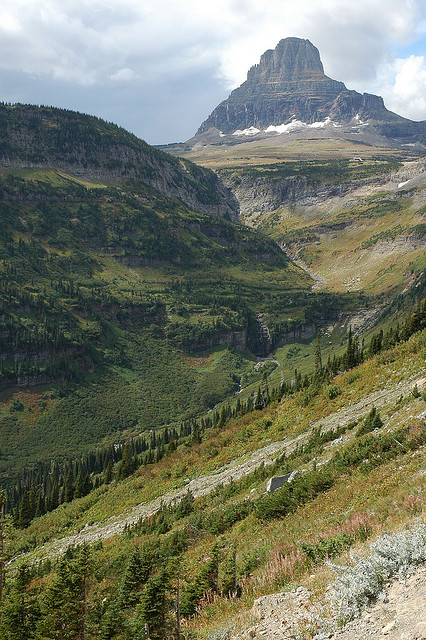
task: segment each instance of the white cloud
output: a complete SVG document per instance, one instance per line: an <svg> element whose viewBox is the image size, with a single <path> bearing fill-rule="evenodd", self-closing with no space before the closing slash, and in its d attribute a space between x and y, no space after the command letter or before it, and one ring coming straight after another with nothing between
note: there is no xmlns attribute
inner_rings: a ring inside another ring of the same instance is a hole
<svg viewBox="0 0 426 640"><path fill-rule="evenodd" d="M392 65L388 80L388 84L383 87L383 95L387 107L397 113L403 113L407 117L414 120L421 120L426 119L426 61L424 56L418 56L412 55L405 59L397 59Z"/></svg>
<svg viewBox="0 0 426 640"><path fill-rule="evenodd" d="M110 75L110 79L117 82L127 82L137 80L138 76L133 70L127 67L125 67L120 69L114 73Z"/></svg>
<svg viewBox="0 0 426 640"><path fill-rule="evenodd" d="M0 67L56 77L84 83L105 81L113 76L118 68L126 68L143 77L143 65L165 72L163 61L167 60L172 69L182 71L215 61L221 74L229 86L235 86L245 79L248 67L257 62L264 50L274 47L281 38L292 35L308 38L320 48L328 73L342 80L360 80L374 76L376 65L389 50L389 41L406 42L413 35L419 13L418 0L358 0L356 4L343 0L283 0L217 0L213 3L205 3L198 0L157 0L154 4L136 0L73 0L2 0L2 12L0 16Z"/></svg>
<svg viewBox="0 0 426 640"><path fill-rule="evenodd" d="M2 0L0 12L0 71L8 78L9 88L2 86L2 99L9 100L16 92L9 82L14 73L23 82L23 77L38 78L42 82L75 88L75 94L93 89L99 89L134 83L141 88L149 85L149 94L154 96L156 83L163 86L181 79L188 92L188 102L193 101L198 89L196 84L190 86L189 79L204 73L216 84L221 83L224 98L228 90L244 81L249 67L256 63L265 49L274 48L280 39L290 36L307 38L319 48L327 75L345 82L349 88L386 94L387 104L404 115L414 114L425 119L423 96L406 93L406 78L413 77L412 64L418 70L418 62L403 64L393 58L395 48L414 42L425 30L424 0L323 0L217 0L213 3L194 0L32 0ZM424 84L417 76L409 86L424 92ZM141 109L140 101L126 104L126 109ZM208 114L202 113L198 122L194 122L194 130ZM168 105L159 105L159 109L173 109L173 101ZM24 95L25 100L32 101L31 95ZM172 120L173 116L165 115L164 119Z"/></svg>

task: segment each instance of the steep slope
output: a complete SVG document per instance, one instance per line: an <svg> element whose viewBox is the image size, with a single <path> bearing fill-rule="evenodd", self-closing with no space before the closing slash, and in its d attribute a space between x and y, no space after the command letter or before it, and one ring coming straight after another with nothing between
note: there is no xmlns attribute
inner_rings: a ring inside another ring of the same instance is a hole
<svg viewBox="0 0 426 640"><path fill-rule="evenodd" d="M394 287L401 288L408 286L413 273L420 272L426 267L425 207L426 203L426 177L424 160L403 163L365 159L353 162L342 160L278 163L261 166L220 169L219 173L239 198L243 219L247 224L260 229L274 237L294 259L316 277L321 289L391 293Z"/></svg>
<svg viewBox="0 0 426 640"><path fill-rule="evenodd" d="M324 73L318 50L307 40L287 38L262 56L260 62L249 70L247 80L219 105L202 125L193 139L169 149L170 153L182 153L204 166L214 169L235 194L240 204L241 218L245 223L266 233L279 242L292 259L316 280L315 288L332 291L360 291L384 294L391 300L395 292L409 285L425 267L425 184L424 159L418 160L423 148L425 122L411 122L387 110L381 98L347 90L344 84L328 78Z"/></svg>
<svg viewBox="0 0 426 640"><path fill-rule="evenodd" d="M125 430L142 430L202 413L238 388L239 377L253 366L247 346L256 351L256 313L271 307L271 299L306 290L310 283L301 270L293 266L275 243L257 233L225 219L191 211L177 199L168 198L139 182L123 182L113 185L85 183L60 170L3 170L0 175L2 224L0 235L1 379L2 399L0 445L2 452L1 469L10 473L14 466L88 447L108 436L111 440ZM213 348L197 361L196 353ZM297 314L308 302L300 298ZM53 385L39 392L40 385ZM265 269L261 285L257 281Z"/></svg>
<svg viewBox="0 0 426 640"><path fill-rule="evenodd" d="M235 214L234 199L213 172L163 154L121 130L96 119L60 110L19 106L2 106L4 124L3 165L0 174L2 228L0 234L1 376L0 439L0 472L10 476L27 465L88 451L100 442L124 441L129 435L204 414L218 403L238 391L244 378L253 384L263 376L255 357L266 356L275 345L315 333L316 325L337 320L342 312L355 312L360 304L359 296L309 293L313 279L290 261L275 241L228 218ZM265 342L259 327L264 327L269 339Z"/></svg>
<svg viewBox="0 0 426 640"><path fill-rule="evenodd" d="M85 553L90 572L85 585L89 616L83 618L93 632L115 640L132 637L148 623L159 638L178 634L204 638L254 637L276 632L276 624L300 622L302 630L315 632L323 621L317 616L309 617L307 588L318 597L333 576L325 564L327 557L342 557L351 548L359 549L382 533L397 531L424 520L425 389L424 370L425 331L419 330L408 339L367 359L363 364L331 379L327 377L307 401L306 389L287 393L279 400L273 400L265 410L244 414L202 433L189 435L174 448L169 446L159 462L149 461L146 451L137 458L142 465L126 479L98 487L90 494L61 505L52 512L38 517L25 529L9 528L6 548L14 568L27 559L33 564L32 577L24 586L25 597L42 603L59 583L62 566L77 578L82 570L80 554ZM298 478L276 493L265 494L266 478L297 469ZM11 578L3 607L5 621L11 619L18 583ZM256 598L281 590L290 591L301 584L294 596L273 596L257 602L257 625L247 613ZM57 598L55 612L76 599L63 584L64 595ZM424 303L408 320L407 328L416 317L416 327L424 326ZM164 605L157 617L151 616L147 604L157 597ZM53 611L43 608L37 626ZM65 547L92 541L93 547ZM412 554L412 562L422 562L419 553ZM379 421L368 423L373 409ZM389 560L395 565L395 554Z"/></svg>
<svg viewBox="0 0 426 640"><path fill-rule="evenodd" d="M0 164L4 166L27 168L43 167L65 170L75 176L101 181L130 179L136 180L154 188L164 195L178 198L189 207L207 214L225 216L236 221L238 217L238 206L234 198L213 173L204 170L187 161L174 159L149 145L123 129L95 117L61 109L18 104L14 105L0 104Z"/></svg>

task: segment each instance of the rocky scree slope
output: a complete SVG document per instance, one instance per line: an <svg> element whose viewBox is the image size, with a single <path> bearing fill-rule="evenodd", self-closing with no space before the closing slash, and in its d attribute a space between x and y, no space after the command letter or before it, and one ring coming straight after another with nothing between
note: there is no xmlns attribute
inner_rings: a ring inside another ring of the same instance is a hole
<svg viewBox="0 0 426 640"><path fill-rule="evenodd" d="M232 193L213 172L197 166L190 161L174 158L154 148L125 130L98 118L62 109L17 104L13 105L0 104L0 165L7 167L33 168L38 167L62 169L76 176L82 176L89 179L116 180L130 179L142 182L169 197L176 197L192 209L210 215L223 216L236 221L239 213L238 203Z"/></svg>

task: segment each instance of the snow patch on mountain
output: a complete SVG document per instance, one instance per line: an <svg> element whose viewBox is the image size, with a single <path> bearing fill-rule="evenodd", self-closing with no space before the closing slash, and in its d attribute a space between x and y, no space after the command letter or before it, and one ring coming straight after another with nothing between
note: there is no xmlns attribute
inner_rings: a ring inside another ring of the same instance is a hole
<svg viewBox="0 0 426 640"><path fill-rule="evenodd" d="M286 134L290 133L294 131L312 128L313 129L318 129L322 128L331 127L337 128L342 126L332 121L330 117L328 117L323 121L319 121L309 124L299 120L293 119L290 123L286 124L276 125L271 125L265 129L266 133L274 132L278 134Z"/></svg>
<svg viewBox="0 0 426 640"><path fill-rule="evenodd" d="M238 129L231 135L238 136L252 136L257 134L260 133L260 129L257 128L253 126L250 127L243 130Z"/></svg>
<svg viewBox="0 0 426 640"><path fill-rule="evenodd" d="M323 121L318 121L309 124L295 118L291 122L278 125L269 125L265 130L264 128L263 133L275 133L279 135L292 133L292 132L310 129L331 128L339 128L343 126L333 121L328 117ZM250 127L243 130L238 129L231 134L234 136L254 136L262 132L261 130L251 125ZM220 132L221 137L224 135Z"/></svg>

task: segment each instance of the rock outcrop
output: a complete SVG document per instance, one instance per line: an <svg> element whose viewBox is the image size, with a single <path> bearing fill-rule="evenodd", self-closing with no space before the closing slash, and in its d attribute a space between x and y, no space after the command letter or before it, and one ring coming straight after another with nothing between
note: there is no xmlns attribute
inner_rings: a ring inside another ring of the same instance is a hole
<svg viewBox="0 0 426 640"><path fill-rule="evenodd" d="M260 62L248 71L247 80L230 94L228 98L219 104L199 128L195 138L202 136L206 141L207 132L215 132L225 138L237 132L253 135L262 132L268 133L268 127L275 127L295 123L317 126L332 123L360 124L373 123L377 133L389 139L398 139L400 143L426 143L426 122L414 122L387 110L381 97L347 89L343 82L336 81L325 75L318 49L308 40L296 38L287 38L280 41L275 49L266 51L261 57Z"/></svg>

